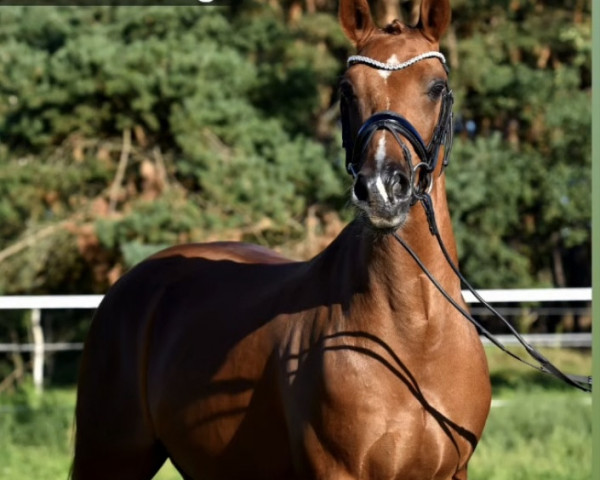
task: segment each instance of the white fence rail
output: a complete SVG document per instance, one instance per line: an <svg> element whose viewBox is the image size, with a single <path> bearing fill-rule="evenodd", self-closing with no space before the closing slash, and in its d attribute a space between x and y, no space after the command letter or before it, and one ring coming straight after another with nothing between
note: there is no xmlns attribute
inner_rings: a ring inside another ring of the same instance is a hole
<svg viewBox="0 0 600 480"><path fill-rule="evenodd" d="M41 321L41 311L52 309L83 309L92 310L97 308L103 297L102 295L44 295L40 296L0 296L0 310L31 310L31 330L34 343L21 344L17 343L0 343L0 353L13 352L33 352L33 369L34 383L39 390L43 385L44 357L46 353L62 351L79 350L83 349L83 343L45 343ZM533 303L556 302L592 302L592 288L556 288L554 289L539 289L479 290L478 294L488 303ZM532 345L546 347L591 347L592 341L592 333L578 333L576 334L542 334L524 335L525 339ZM505 345L513 345L517 343L513 336L507 335L500 335L496 337ZM465 302L475 305L479 303L469 291L462 291ZM484 344L490 342L486 339L482 339Z"/></svg>
<svg viewBox="0 0 600 480"><path fill-rule="evenodd" d="M592 289L591 288L559 288L537 289L500 289L478 290L478 294L487 302L492 303L524 303L578 301L592 302ZM463 296L467 303L479 303L475 298L471 292L462 290Z"/></svg>
<svg viewBox="0 0 600 480"><path fill-rule="evenodd" d="M498 289L478 290L478 294L486 301L490 303L525 303L575 301L591 302L592 298L592 288L549 288L547 289ZM96 309L104 295L40 295L38 296L0 296L0 310L67 309ZM467 303L479 303L469 291L464 290L462 294Z"/></svg>

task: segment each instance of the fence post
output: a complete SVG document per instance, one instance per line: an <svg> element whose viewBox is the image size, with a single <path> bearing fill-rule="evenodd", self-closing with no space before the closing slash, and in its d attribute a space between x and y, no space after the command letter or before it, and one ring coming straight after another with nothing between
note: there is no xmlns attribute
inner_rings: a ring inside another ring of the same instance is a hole
<svg viewBox="0 0 600 480"><path fill-rule="evenodd" d="M41 309L33 309L31 312L31 329L34 346L33 365L33 380L36 391L41 393L43 389L44 357L44 335L41 323Z"/></svg>

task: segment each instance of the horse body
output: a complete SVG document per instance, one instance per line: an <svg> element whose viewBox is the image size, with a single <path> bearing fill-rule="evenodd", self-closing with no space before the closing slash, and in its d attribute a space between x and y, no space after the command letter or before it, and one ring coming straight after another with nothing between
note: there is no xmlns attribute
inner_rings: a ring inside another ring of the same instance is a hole
<svg viewBox="0 0 600 480"><path fill-rule="evenodd" d="M166 452L188 478L256 479L327 478L431 478L448 479L464 467L483 428L489 402L485 389L473 393L473 384L488 375L479 341L473 327L455 314L390 237L373 238L358 234L365 229L357 220L324 252L310 262L291 262L249 246L228 244L176 247L147 261L126 275L105 298L94 321L83 369L94 373L93 384L80 383L78 407L94 417L93 431L84 430L86 423L79 421L79 446L103 432L112 437L95 470L103 478L124 471L117 452L132 452L123 462L139 468L139 459L148 458L148 469L142 475L130 474L127 478L145 478L165 460Z"/></svg>
<svg viewBox="0 0 600 480"><path fill-rule="evenodd" d="M484 427L490 404L490 387L485 357L476 330L456 312L388 232L392 224L454 298L460 299L460 285L431 236L425 212L417 205L408 212L407 187L397 187L405 175L399 162L381 168L384 158L402 158L401 148L391 146L387 132L377 133L353 187L356 205L363 211L322 254L307 262L293 262L263 248L239 243L224 243L178 246L157 254L128 272L109 292L97 311L86 343L78 388L77 425L73 478L150 479L168 456L186 478L239 480L344 479L466 479L466 466ZM445 197L444 178L439 167L431 194L441 236L447 245L455 245ZM340 17L347 33L352 29L348 14L365 30L370 18L364 18L366 0L342 1ZM378 78L361 66L347 80L362 88ZM412 118L417 128L430 129L429 115ZM382 108L362 104L363 118ZM377 93L374 102L390 102ZM376 35L363 32L359 35L371 39Z"/></svg>

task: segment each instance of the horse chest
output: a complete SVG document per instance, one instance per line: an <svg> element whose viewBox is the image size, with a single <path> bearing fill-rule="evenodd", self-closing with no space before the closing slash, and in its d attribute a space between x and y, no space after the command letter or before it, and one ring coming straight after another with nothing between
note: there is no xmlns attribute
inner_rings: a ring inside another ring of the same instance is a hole
<svg viewBox="0 0 600 480"><path fill-rule="evenodd" d="M293 454L309 478L389 479L448 479L465 464L474 449L476 437L465 415L463 388L459 380L446 398L414 364L408 364L384 342L363 332L339 332L328 335L313 349L304 349L303 355L289 355L295 359L293 375L288 377L283 399L291 437Z"/></svg>

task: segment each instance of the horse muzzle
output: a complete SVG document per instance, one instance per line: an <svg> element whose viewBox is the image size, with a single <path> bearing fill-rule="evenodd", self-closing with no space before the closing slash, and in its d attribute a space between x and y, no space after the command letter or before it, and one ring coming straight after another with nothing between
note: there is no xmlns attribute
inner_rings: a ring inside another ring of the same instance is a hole
<svg viewBox="0 0 600 480"><path fill-rule="evenodd" d="M356 176L352 192L352 202L366 217L374 228L386 230L395 230L403 225L407 219L411 204L412 192L410 176L403 172L400 167L395 167L370 175L361 172Z"/></svg>

